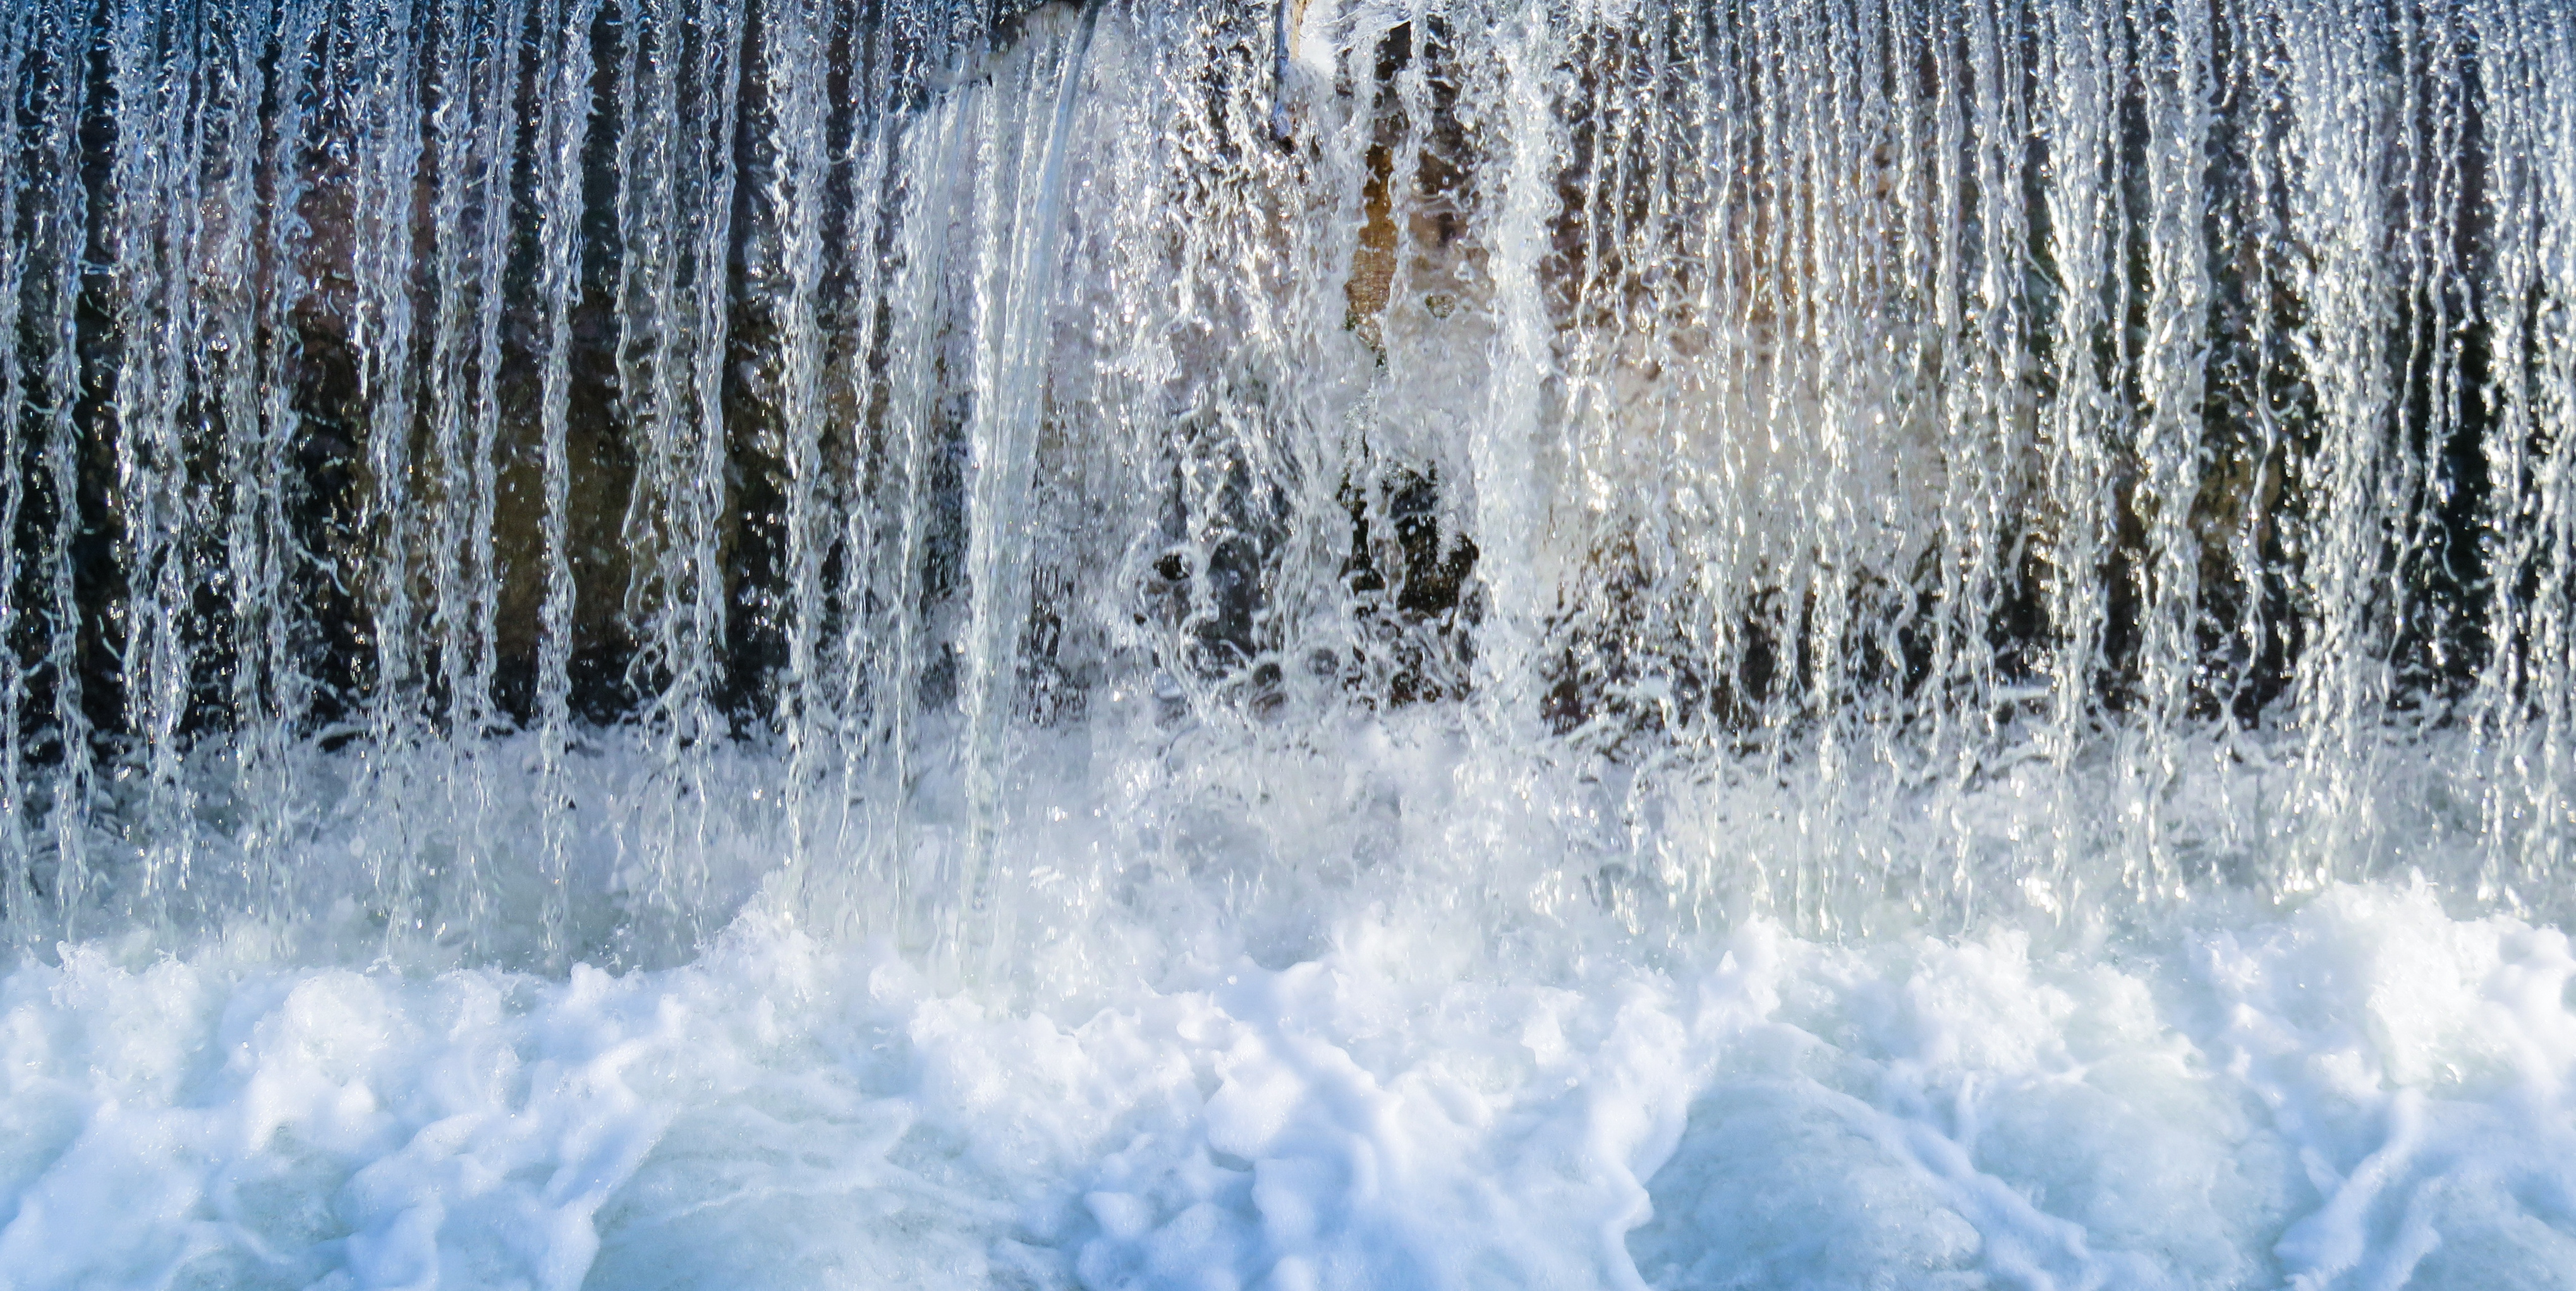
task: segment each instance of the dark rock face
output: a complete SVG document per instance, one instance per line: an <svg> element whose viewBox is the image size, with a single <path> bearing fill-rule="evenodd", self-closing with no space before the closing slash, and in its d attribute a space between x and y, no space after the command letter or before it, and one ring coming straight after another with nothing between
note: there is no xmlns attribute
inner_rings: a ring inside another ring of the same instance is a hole
<svg viewBox="0 0 2576 1291"><path fill-rule="evenodd" d="M177 724L160 697L154 722L184 732L285 711L318 730L405 695L442 720L531 723L549 699L598 724L643 712L680 672L669 624L684 609L721 642L703 689L740 730L765 722L810 643L890 610L855 572L859 549L790 518L815 511L908 537L910 613L932 621L969 580L964 385L923 425L898 433L889 404L897 319L871 276L899 271L904 176L858 164L866 148L1090 11L1063 5L825 5L786 38L767 6L460 2L424 6L416 46L367 34L364 5L290 6L257 30L222 5L192 28L154 27L114 4L36 6L15 27L13 603L19 739L60 758L65 713L110 744L140 737L137 660L157 649L186 662ZM2111 712L2138 704L2156 598L2187 596L2204 670L2189 703L2251 722L2290 688L2304 644L2296 532L2314 513L2326 432L2302 345L2301 246L2281 236L2298 189L2272 175L2287 91L2258 74L2278 33L2234 19L2212 29L2202 248L2208 281L2193 480L2149 482L2144 450L2115 444L2104 461L2107 531L2089 559L2106 601L2095 686ZM2521 357L2496 355L2490 281L2497 193L2476 51L2455 41L2398 68L2425 120L2398 124L2440 150L2439 227L2413 226L2457 273L2389 301L2390 434L2404 441L2419 533L2389 575L2404 602L2388 646L2407 693L2433 703L2481 676L2493 651L2492 468L2497 389ZM1467 47L1444 9L1371 33L1331 87L1364 140L1342 293L1347 331L1384 360L1396 318L1488 309L1494 249L1476 235L1496 179L1496 124L1461 115ZM1648 672L1720 725L1745 725L1812 675L1811 590L1770 589L1723 662L1654 626L1653 576L1616 536L1586 554L1599 577L1549 631L1545 709L1570 730ZM1358 618L1403 640L1380 699L1399 704L1455 693L1473 655L1480 548L1436 464L1411 460L1334 488L1352 523L1341 574ZM1738 21L1721 6L1577 43L1563 87L1566 142L1535 278L1563 336L1607 328L1645 279L1650 181L1604 178L1630 142L1586 104L1655 72L1642 49ZM2105 205L2121 251L2102 282L2067 282L2050 220L2063 160L2033 136L2016 163L2028 254L2016 284L2032 400L2048 400L2083 346L2109 371L2156 322L2151 150L2162 145L2142 87L2121 93ZM1136 592L1203 670L1255 668L1285 522L1246 492L1212 551L1155 558ZM2049 620L2061 517L2037 489L2010 504L1985 644L2005 673L2033 673L2062 628ZM1863 672L1914 688L1936 671L1932 591L1897 576L1873 601L1888 630ZM196 76L200 150L173 169L144 164L157 74ZM238 247L201 220L185 240L147 185L180 174L245 198ZM1230 25L1247 67L1280 69L1312 13ZM165 646L141 644L136 580L168 567L195 590L155 610ZM285 601L261 610L226 560L239 541L264 551ZM1851 150L1894 204L1904 139ZM1930 45L1886 71L1937 97L1947 55ZM1776 185L1745 198L1749 222L1783 218L1812 194ZM2099 328L2075 337L2052 326L2076 292L2098 294ZM135 501L137 471L172 478L177 519ZM685 533L665 513L675 469L704 503ZM687 67L669 104L638 90L638 67ZM1812 267L1765 263L1787 317ZM2179 532L2199 551L2186 592L2163 554ZM965 366L974 338L939 331L936 367ZM664 567L685 542L706 566L693 584ZM1039 598L1029 638L1052 640L1063 614ZM667 461L680 423L715 448ZM1291 132L1277 146L1299 159L1320 146ZM386 632L425 635L389 654Z"/></svg>

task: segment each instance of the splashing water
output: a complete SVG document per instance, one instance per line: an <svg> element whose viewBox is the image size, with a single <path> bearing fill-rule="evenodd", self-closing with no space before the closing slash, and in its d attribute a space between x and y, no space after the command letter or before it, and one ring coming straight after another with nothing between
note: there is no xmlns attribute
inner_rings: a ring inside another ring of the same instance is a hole
<svg viewBox="0 0 2576 1291"><path fill-rule="evenodd" d="M2562 1286L2576 1267L2576 1056L2563 925L2576 898L2576 21L2538 0L1836 0L938 4L868 0L23 0L0 16L0 435L0 929L22 965L0 985L0 1285L995 1285Z"/></svg>

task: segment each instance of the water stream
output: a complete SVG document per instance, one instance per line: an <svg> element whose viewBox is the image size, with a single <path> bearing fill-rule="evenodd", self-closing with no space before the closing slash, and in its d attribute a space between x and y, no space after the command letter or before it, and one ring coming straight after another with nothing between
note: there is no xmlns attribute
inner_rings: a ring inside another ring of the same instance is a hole
<svg viewBox="0 0 2576 1291"><path fill-rule="evenodd" d="M0 1286L800 1286L2576 1286L2576 877L2576 15L2547 0L1180 0L12 0L0 41L0 943Z"/></svg>

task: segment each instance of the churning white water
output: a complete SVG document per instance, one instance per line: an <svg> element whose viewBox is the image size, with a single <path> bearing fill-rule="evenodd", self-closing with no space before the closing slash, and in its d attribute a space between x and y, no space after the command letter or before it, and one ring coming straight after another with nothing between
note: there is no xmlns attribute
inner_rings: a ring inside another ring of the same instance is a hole
<svg viewBox="0 0 2576 1291"><path fill-rule="evenodd" d="M0 24L0 986L0 1287L2209 1288L2576 1288L2576 308L2576 18L2554 0L13 0Z"/></svg>
<svg viewBox="0 0 2576 1291"><path fill-rule="evenodd" d="M2567 938L2504 918L2455 921L2419 888L2335 888L2284 918L2247 927L2180 929L2112 955L2048 952L2018 933L1824 946L1761 919L1651 964L1612 952L1508 956L1393 902L1347 918L1323 950L1280 968L1231 947L1203 920L1118 958L1064 953L1062 988L1019 999L939 988L888 946L831 946L772 919L746 919L686 966L614 976L583 965L552 979L474 968L433 975L309 966L220 953L165 959L96 941L13 973L0 988L8 1063L0 1266L14 1286L748 1286L2561 1287L2576 1277L2576 1039Z"/></svg>

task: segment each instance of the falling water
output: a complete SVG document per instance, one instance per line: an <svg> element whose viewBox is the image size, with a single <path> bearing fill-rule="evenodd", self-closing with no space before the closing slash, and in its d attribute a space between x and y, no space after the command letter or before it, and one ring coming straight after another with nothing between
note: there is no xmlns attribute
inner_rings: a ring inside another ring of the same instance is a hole
<svg viewBox="0 0 2576 1291"><path fill-rule="evenodd" d="M0 734L1 1025L0 1148L0 1283L420 1285L420 1267L488 1285L662 1284L698 1250L789 1261L852 1217L908 1216L833 1277L974 1267L1039 1286L1231 1276L1281 1285L1835 1285L1814 1259L2044 1285L2236 1285L2374 1277L2526 1286L2470 1257L2576 1268L2576 1047L2563 928L2576 897L2576 24L2555 0L1181 0L18 0L0 14ZM167 1208L102 1161L172 1161ZM46 1237L66 1213L139 1226Z"/></svg>
<svg viewBox="0 0 2576 1291"><path fill-rule="evenodd" d="M18 5L0 53L17 141L2 173L9 385L6 919L25 945L126 926L288 925L346 899L400 943L551 962L703 936L748 892L709 858L762 856L809 916L978 960L1007 955L1040 801L1159 812L1135 842L1255 793L1263 759L1337 758L1362 727L1436 742L1489 803L1553 798L1551 871L1494 876L1527 900L1605 902L1650 937L1764 912L1822 933L2117 911L2417 870L2466 903L2555 916L2567 897L2576 505L2561 447L2576 390L2576 34L2544 5L1523 5L1058 6L965 15L934 6L648 0ZM1257 872L1319 863L1304 843L1262 846Z"/></svg>

